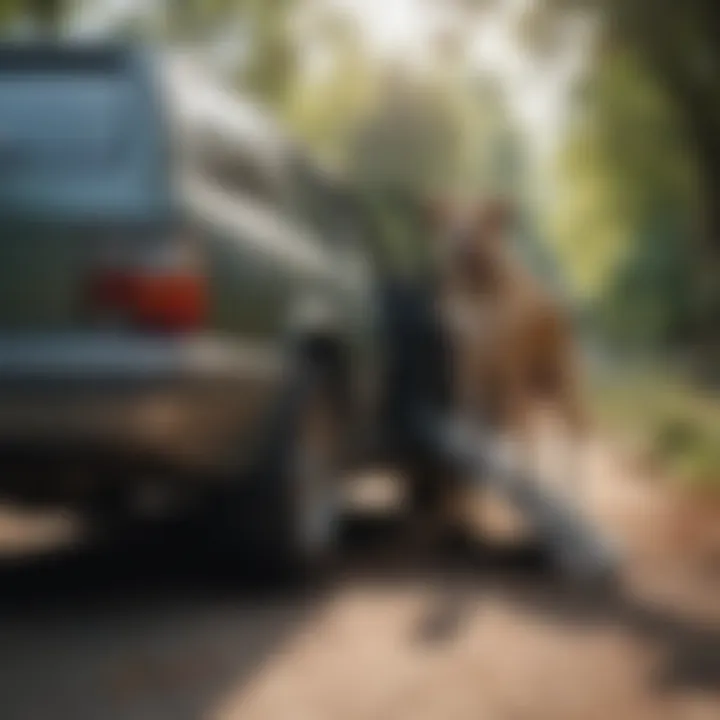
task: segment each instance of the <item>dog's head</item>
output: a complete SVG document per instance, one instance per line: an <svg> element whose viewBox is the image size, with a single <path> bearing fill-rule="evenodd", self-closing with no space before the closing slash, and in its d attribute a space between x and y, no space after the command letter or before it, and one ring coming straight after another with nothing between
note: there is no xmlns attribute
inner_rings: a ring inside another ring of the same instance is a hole
<svg viewBox="0 0 720 720"><path fill-rule="evenodd" d="M507 200L495 198L463 208L447 203L436 203L432 210L432 220L441 246L440 253L444 268L452 281L461 283L465 287L478 292L491 291L498 282L506 255L505 242L515 221L511 204Z"/></svg>

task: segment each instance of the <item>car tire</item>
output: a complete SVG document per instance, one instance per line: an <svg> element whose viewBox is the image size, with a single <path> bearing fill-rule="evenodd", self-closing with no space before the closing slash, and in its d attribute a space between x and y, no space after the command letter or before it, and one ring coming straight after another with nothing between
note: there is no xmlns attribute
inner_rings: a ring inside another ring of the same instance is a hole
<svg viewBox="0 0 720 720"><path fill-rule="evenodd" d="M336 557L341 496L339 480L345 441L342 417L332 378L314 363L302 362L291 380L273 443L267 469L253 486L253 496L249 505L250 549L254 560L262 574L275 579L290 580L316 578L330 569Z"/></svg>

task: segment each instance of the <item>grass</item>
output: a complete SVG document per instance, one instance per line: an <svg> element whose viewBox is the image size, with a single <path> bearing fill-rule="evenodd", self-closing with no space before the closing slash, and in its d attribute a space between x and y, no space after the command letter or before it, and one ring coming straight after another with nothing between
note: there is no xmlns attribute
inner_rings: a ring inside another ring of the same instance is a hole
<svg viewBox="0 0 720 720"><path fill-rule="evenodd" d="M682 483L695 487L720 491L720 396L698 387L678 376L655 369L617 371L595 378L592 389L592 398L597 417L606 430L625 441L662 466L663 473Z"/></svg>

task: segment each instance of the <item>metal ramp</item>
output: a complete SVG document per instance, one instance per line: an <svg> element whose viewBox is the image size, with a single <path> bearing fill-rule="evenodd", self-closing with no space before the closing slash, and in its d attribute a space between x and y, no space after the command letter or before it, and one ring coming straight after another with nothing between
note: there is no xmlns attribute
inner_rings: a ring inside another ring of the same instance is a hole
<svg viewBox="0 0 720 720"><path fill-rule="evenodd" d="M450 466L458 471L461 478L479 489L490 488L511 504L530 525L556 565L567 576L578 581L591 583L611 581L615 578L619 560L617 551L609 540L570 501L542 485L533 477L517 468L506 453L481 433L458 422L425 417L421 421L420 431L425 443Z"/></svg>

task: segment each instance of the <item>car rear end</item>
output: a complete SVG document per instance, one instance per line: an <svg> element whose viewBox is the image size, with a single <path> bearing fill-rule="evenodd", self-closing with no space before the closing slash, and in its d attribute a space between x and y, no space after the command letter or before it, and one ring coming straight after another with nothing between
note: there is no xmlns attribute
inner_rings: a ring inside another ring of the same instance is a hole
<svg viewBox="0 0 720 720"><path fill-rule="evenodd" d="M198 476L231 461L232 433L240 420L232 389L243 382L242 363L255 360L241 357L208 331L209 291L201 244L180 222L173 200L167 124L163 120L162 96L153 82L153 63L141 53L117 46L5 46L0 47L0 495L26 500L60 500L94 496L105 485L121 484L140 476Z"/></svg>

